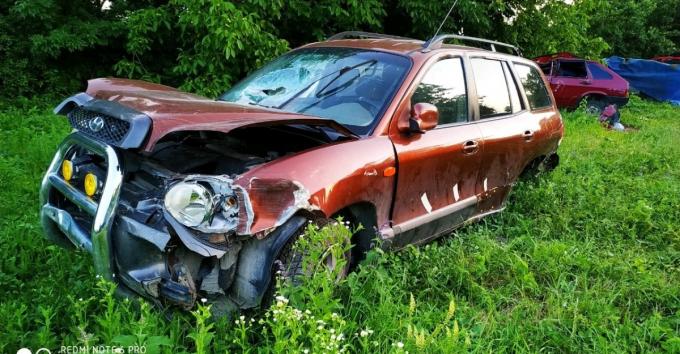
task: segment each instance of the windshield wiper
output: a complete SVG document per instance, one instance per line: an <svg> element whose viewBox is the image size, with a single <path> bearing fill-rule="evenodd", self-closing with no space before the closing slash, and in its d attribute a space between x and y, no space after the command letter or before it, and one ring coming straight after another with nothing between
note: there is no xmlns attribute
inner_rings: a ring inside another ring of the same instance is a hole
<svg viewBox="0 0 680 354"><path fill-rule="evenodd" d="M266 108L276 108L278 107L270 106L266 105L251 101L248 101L250 102L246 102L250 105Z"/></svg>
<svg viewBox="0 0 680 354"><path fill-rule="evenodd" d="M371 59L359 63L352 66L346 66L334 72L332 72L312 82L296 93L276 108L281 109L297 98L317 83L333 75L338 74L333 78L318 92L316 96L320 98L326 97L336 93L343 89L350 83L354 81L354 79L349 81L346 85L341 86L324 94L324 91L329 87L341 77L352 70L368 64L374 65L377 61L375 59Z"/></svg>

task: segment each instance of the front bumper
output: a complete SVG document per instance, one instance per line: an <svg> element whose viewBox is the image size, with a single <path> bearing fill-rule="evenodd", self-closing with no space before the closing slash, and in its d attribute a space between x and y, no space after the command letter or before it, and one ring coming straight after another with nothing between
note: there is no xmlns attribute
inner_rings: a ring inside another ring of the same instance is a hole
<svg viewBox="0 0 680 354"><path fill-rule="evenodd" d="M116 214L122 187L124 173L119 154L110 146L79 133L72 133L60 145L43 179L40 194L40 218L47 239L56 243L67 247L73 245L90 253L93 259L96 273L102 277L117 284L117 295L128 297L140 296L157 301L159 296L186 307L190 307L195 299L195 294L187 284L177 284L167 272L166 254L163 252L170 236L133 220ZM89 153L101 156L106 167L106 177L97 203L60 176L59 171L62 162L71 149L77 147L83 148ZM61 199L73 203L66 208L59 208ZM78 214L89 216L90 223L84 224ZM116 254L124 254L127 256L115 258ZM84 225L91 225L91 229L87 230Z"/></svg>
<svg viewBox="0 0 680 354"><path fill-rule="evenodd" d="M124 171L124 161L128 161L129 156L123 156L124 152L76 132L70 135L61 143L43 179L40 194L40 216L47 240L67 247L74 246L92 254L96 273L102 277L117 284L117 294L128 297L143 297L159 305L169 303L186 308L192 308L199 293L207 298L221 311L228 312L257 306L269 286L275 257L284 245L307 221L304 216L293 216L264 239L250 238L246 240L234 240L222 256L200 254L191 250L177 233L181 226L153 227L130 217L128 194L131 180L125 179L128 186L123 186L124 172L134 175L134 163L130 164L129 171ZM83 192L62 178L59 171L63 160L75 148L81 148L102 158L106 174L98 200L91 199Z"/></svg>
<svg viewBox="0 0 680 354"><path fill-rule="evenodd" d="M78 133L72 133L60 145L42 181L40 193L40 218L47 238L52 241L63 245L69 241L77 247L85 250L93 256L96 273L104 278L113 281L116 276L112 258L110 234L123 180L123 173L118 154L112 147ZM67 152L75 146L79 146L99 155L105 160L107 168L105 181L98 204L63 179L59 174L61 164ZM53 191L57 192L93 218L91 230L85 230L77 223L69 212L50 204L50 195Z"/></svg>

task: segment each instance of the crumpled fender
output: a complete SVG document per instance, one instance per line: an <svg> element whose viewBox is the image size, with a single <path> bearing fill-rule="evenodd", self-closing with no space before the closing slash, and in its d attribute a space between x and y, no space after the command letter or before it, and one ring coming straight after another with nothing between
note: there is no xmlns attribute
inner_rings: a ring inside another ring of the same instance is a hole
<svg viewBox="0 0 680 354"><path fill-rule="evenodd" d="M237 234L252 234L261 239L296 213L303 211L322 217L330 217L345 207L357 203L370 203L376 207L378 226L388 223L395 180L395 174L384 175L383 170L396 165L392 142L385 135L357 140L326 145L276 160L253 169L236 178L233 182L242 187L243 194L239 198L249 198L252 209L252 216L241 211Z"/></svg>

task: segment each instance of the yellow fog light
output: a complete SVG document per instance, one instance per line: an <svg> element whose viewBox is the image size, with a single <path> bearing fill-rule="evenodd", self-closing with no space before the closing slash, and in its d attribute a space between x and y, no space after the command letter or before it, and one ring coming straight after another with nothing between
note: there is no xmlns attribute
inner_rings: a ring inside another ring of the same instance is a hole
<svg viewBox="0 0 680 354"><path fill-rule="evenodd" d="M85 193L90 197L94 195L97 189L98 180L97 179L96 175L92 174L93 173L88 173L85 177L84 181L84 185Z"/></svg>
<svg viewBox="0 0 680 354"><path fill-rule="evenodd" d="M72 179L73 175L73 163L69 160L63 160L61 168L62 176L64 180L69 181Z"/></svg>

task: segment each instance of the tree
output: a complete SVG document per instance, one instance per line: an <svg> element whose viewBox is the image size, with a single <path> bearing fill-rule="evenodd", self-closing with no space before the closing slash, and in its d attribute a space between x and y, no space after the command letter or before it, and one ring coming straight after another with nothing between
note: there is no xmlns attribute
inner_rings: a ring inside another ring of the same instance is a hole
<svg viewBox="0 0 680 354"><path fill-rule="evenodd" d="M426 40L433 35L454 1L428 0L231 0L18 0L0 2L0 96L13 96L43 93L63 94L82 89L87 78L113 75L155 81L214 97L269 60L291 48L346 30L365 30L405 36ZM521 47L527 57L567 50L592 59L613 54L625 56L646 57L680 51L680 0L575 0L569 3L562 0L459 0L442 29L442 33L456 33L504 41Z"/></svg>
<svg viewBox="0 0 680 354"><path fill-rule="evenodd" d="M680 0L619 0L614 2L599 0L582 0L582 2L594 3L583 12L588 13L591 18L592 33L606 39L609 44L609 49L605 54L629 57L647 58L658 55L671 53L680 50Z"/></svg>

